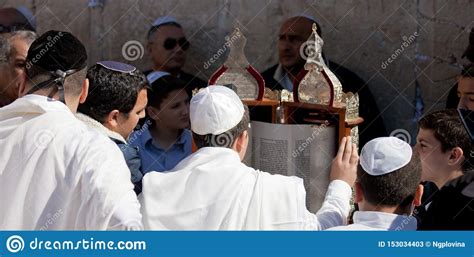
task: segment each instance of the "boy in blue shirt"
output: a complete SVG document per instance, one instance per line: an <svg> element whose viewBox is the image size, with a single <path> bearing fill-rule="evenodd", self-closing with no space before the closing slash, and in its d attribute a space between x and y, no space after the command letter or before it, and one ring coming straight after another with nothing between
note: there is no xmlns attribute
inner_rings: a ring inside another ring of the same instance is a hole
<svg viewBox="0 0 474 257"><path fill-rule="evenodd" d="M141 166L143 174L152 171L162 172L172 169L183 159L192 153L192 137L189 129L189 101L190 97L187 89L187 85L182 81L169 75L167 72L151 73L148 77L151 86L148 91L148 103L147 110L148 120L141 130L135 132L130 136L129 143L133 146L138 147L142 164Z"/></svg>

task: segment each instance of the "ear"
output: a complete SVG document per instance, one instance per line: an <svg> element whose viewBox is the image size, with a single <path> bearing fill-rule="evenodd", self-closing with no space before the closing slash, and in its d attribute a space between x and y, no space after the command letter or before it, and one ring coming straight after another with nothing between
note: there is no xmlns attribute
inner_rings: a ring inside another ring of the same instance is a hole
<svg viewBox="0 0 474 257"><path fill-rule="evenodd" d="M159 110L155 107L151 106L147 106L146 108L146 112L151 119L153 120L157 120L158 118Z"/></svg>
<svg viewBox="0 0 474 257"><path fill-rule="evenodd" d="M248 142L248 131L246 130L234 141L234 146L233 144L232 149L236 151L239 155L242 161L244 158L247 150Z"/></svg>
<svg viewBox="0 0 474 257"><path fill-rule="evenodd" d="M83 82L81 94L79 98L79 103L82 104L86 101L88 94L89 84L89 80L86 78Z"/></svg>
<svg viewBox="0 0 474 257"><path fill-rule="evenodd" d="M105 126L110 129L110 130L115 131L119 124L119 122L118 120L120 112L117 110L113 110L107 115L104 121L104 126Z"/></svg>
<svg viewBox="0 0 474 257"><path fill-rule="evenodd" d="M27 93L27 89L26 89L27 87L28 79L25 74L24 76L20 81L18 88L18 97L22 97L23 96Z"/></svg>
<svg viewBox="0 0 474 257"><path fill-rule="evenodd" d="M455 148L451 149L449 158L448 163L451 166L457 166L459 165L461 167L464 160L463 150L459 147L453 147Z"/></svg>
<svg viewBox="0 0 474 257"><path fill-rule="evenodd" d="M424 189L423 185L419 184L416 192L414 197L413 204L415 206L420 206L421 204L422 197L424 190Z"/></svg>
<svg viewBox="0 0 474 257"><path fill-rule="evenodd" d="M362 189L360 182L358 182L356 181L354 185L355 191L355 197L354 201L357 203L359 203L363 201L364 199L364 197Z"/></svg>

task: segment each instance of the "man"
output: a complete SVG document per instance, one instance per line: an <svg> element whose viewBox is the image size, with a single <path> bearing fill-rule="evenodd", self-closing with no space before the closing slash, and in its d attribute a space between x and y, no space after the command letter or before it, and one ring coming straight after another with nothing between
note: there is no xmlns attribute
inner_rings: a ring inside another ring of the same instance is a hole
<svg viewBox="0 0 474 257"><path fill-rule="evenodd" d="M464 74L466 70L471 69L470 75L466 75L469 77L473 78L473 74L472 67L474 64L474 28L471 28L468 45L461 58L466 58L470 63L463 69L462 75L461 73L461 78L466 76ZM458 106L460 98L459 95L458 86L459 80L449 91L446 103L446 108L449 109L455 108Z"/></svg>
<svg viewBox="0 0 474 257"><path fill-rule="evenodd" d="M279 57L279 64L273 66L262 73L267 88L280 90L285 89L293 92L293 81L304 68L305 61L300 53L304 43L308 40L312 32L312 24L316 22L313 18L306 16L296 16L284 21L281 27L277 46ZM335 74L342 84L344 92L351 92L359 94L360 104L360 115L365 121L359 126L360 138L360 144L363 145L373 138L387 135L383 121L374 98L367 84L355 74L346 68L331 61L327 61L328 68ZM321 28L318 24L318 33L321 37Z"/></svg>
<svg viewBox="0 0 474 257"><path fill-rule="evenodd" d="M85 102L79 105L76 117L90 127L97 130L102 134L108 137L118 145L124 155L127 164L130 170L132 182L135 185L134 190L138 195L141 191L141 182L142 178L141 167L141 162L136 148L130 147L127 143L128 137L137 125L139 120L145 117L145 110L147 103L147 91L146 87L147 83L145 76L133 66L127 64L111 61L102 61L91 67L87 72L87 78L89 82L89 93Z"/></svg>
<svg viewBox="0 0 474 257"><path fill-rule="evenodd" d="M144 178L141 199L145 226L150 229L198 230L319 230L345 224L350 208L351 186L354 182L358 159L356 147L351 143L349 138L343 139L331 170L330 181L325 201L317 214L310 213L306 208L306 197L302 179L266 173L247 166L241 162L245 155L248 143L249 114L236 93L230 89L222 86L209 86L191 98L190 109L191 128L198 151L186 158L168 173L154 172L147 173Z"/></svg>
<svg viewBox="0 0 474 257"><path fill-rule="evenodd" d="M419 122L419 131L415 148L420 155L422 171L422 181L429 181L434 183L438 189L443 190L453 182L465 174L474 170L474 165L473 146L468 134L455 110L444 110L431 113L422 118ZM429 218L432 206L437 200L439 192L430 194L417 211L417 216L421 220L420 228L427 226L426 218ZM455 210L460 213L468 209L459 208ZM454 211L452 210L439 210L443 212ZM441 226L444 224L437 224Z"/></svg>
<svg viewBox="0 0 474 257"><path fill-rule="evenodd" d="M37 37L35 32L23 30L25 31L14 31L16 32L1 34L7 39L5 47L6 55L6 60L0 62L0 108L11 103L18 98L18 94L19 86L25 78L25 67L26 63L25 61L28 50L31 44Z"/></svg>
<svg viewBox="0 0 474 257"><path fill-rule="evenodd" d="M182 27L174 17L164 16L155 20L147 35L148 44L147 45L147 50L153 62L153 71L150 73L163 71L169 73L173 76L179 78L185 82L190 90L207 86L207 83L195 76L185 73L182 69L186 61L186 51L189 49L190 45L186 38Z"/></svg>
<svg viewBox="0 0 474 257"><path fill-rule="evenodd" d="M355 184L355 191L356 195L355 200L358 204L359 210L354 213L354 224L332 228L328 230L416 230L417 226L416 218L410 217L414 207L420 205L423 190L423 186L419 184L421 177L421 170L418 165L419 159L416 157L412 158L412 150L410 145L403 141L395 137L381 137L369 141L362 149L360 163L357 173L357 181Z"/></svg>
<svg viewBox="0 0 474 257"><path fill-rule="evenodd" d="M87 57L86 50L80 41L68 32L48 31L32 43L26 59L28 79L20 87L20 98L11 104L0 109L0 147L4 153L0 158L0 230L35 230L42 229L93 230L116 229L142 229L140 207L130 181L130 173L119 149L112 141L97 132L90 130L74 116L79 104L85 101L88 91L88 82L85 78ZM54 223L50 218L55 216Z"/></svg>
<svg viewBox="0 0 474 257"><path fill-rule="evenodd" d="M459 99L458 108L461 109L474 110L474 63L471 63L471 65L467 66L462 72L458 80L458 86L457 91Z"/></svg>

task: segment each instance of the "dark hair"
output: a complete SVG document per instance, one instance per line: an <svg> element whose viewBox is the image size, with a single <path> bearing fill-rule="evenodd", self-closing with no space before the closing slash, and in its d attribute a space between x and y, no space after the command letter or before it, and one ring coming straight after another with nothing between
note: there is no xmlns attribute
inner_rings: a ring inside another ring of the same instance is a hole
<svg viewBox="0 0 474 257"><path fill-rule="evenodd" d="M68 32L49 30L36 39L32 43L28 50L25 67L27 76L33 85L39 85L36 83L45 83L43 88L48 88L55 84L47 84L48 80L53 80L58 78L58 74L55 74L58 70L64 72L72 70L76 72L66 76L64 82L65 94L79 95L82 90L82 85L85 78L85 71L87 67L87 52L84 45L75 36Z"/></svg>
<svg viewBox="0 0 474 257"><path fill-rule="evenodd" d="M190 96L190 92L189 91L186 83L182 80L174 77L170 75L165 75L156 80L152 83L148 89L148 105L160 109L161 104L166 97L172 92L177 90L184 91Z"/></svg>
<svg viewBox="0 0 474 257"><path fill-rule="evenodd" d="M0 34L0 64L6 63L9 61L10 53L10 44L7 38Z"/></svg>
<svg viewBox="0 0 474 257"><path fill-rule="evenodd" d="M465 158L464 162L462 164L463 173L474 169L474 157L470 155L474 152L470 138L462 123L462 122L456 110L452 109L447 110L436 111L422 117L418 123L420 128L432 130L435 138L440 142L442 152L445 152L459 146L463 150L463 154Z"/></svg>
<svg viewBox="0 0 474 257"><path fill-rule="evenodd" d="M193 132L193 138L195 143L198 148L207 147L219 147L232 148L235 141L239 136L241 136L244 131L248 130L250 121L248 106L244 105L244 114L242 120L235 126L231 129L218 135L214 135L210 134L206 135L199 135Z"/></svg>
<svg viewBox="0 0 474 257"><path fill-rule="evenodd" d="M110 70L100 65L95 64L87 72L87 77L89 80L89 94L85 102L78 107L78 111L89 116L94 119L102 123L108 114L113 110L117 110L126 115L132 110L136 103L140 91L146 87L147 83L146 78L143 73L137 70L130 74Z"/></svg>
<svg viewBox="0 0 474 257"><path fill-rule="evenodd" d="M461 73L461 77L464 78L474 78L474 63L470 63L470 64L464 67Z"/></svg>
<svg viewBox="0 0 474 257"><path fill-rule="evenodd" d="M157 30L158 30L158 28L163 26L170 25L180 28L182 28L182 27L179 23L173 22L166 22L168 23L161 24L157 26L152 26L149 30L147 34L147 39L150 43L152 40L152 38Z"/></svg>
<svg viewBox="0 0 474 257"><path fill-rule="evenodd" d="M412 203L419 184L421 180L421 168L419 156L415 153L414 153L411 160L408 164L401 168L388 174L377 176L373 176L365 172L359 164L357 174L358 183L359 182L365 199L370 203L376 205L393 207L394 206L406 207Z"/></svg>

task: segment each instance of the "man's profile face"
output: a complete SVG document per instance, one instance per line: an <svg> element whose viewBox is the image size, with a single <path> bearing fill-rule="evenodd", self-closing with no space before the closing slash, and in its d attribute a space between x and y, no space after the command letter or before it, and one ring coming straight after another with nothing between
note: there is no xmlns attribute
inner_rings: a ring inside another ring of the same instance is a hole
<svg viewBox="0 0 474 257"><path fill-rule="evenodd" d="M458 108L463 109L474 110L474 78L470 77L461 77L458 81L458 95L460 98L459 105L458 103Z"/></svg>
<svg viewBox="0 0 474 257"><path fill-rule="evenodd" d="M280 64L286 69L290 69L296 65L303 65L305 61L300 54L300 49L303 43L307 41L307 40L311 34L312 28L312 22L306 18L300 17L295 17L287 20L283 23L280 29L277 47L278 47L279 59Z"/></svg>
<svg viewBox="0 0 474 257"><path fill-rule="evenodd" d="M118 133L127 140L129 136L137 125L139 120L145 117L145 110L147 103L147 89L143 89L139 91L135 105L131 111L126 115L120 114L118 120L118 127L116 132Z"/></svg>
<svg viewBox="0 0 474 257"><path fill-rule="evenodd" d="M18 97L19 85L22 83L26 76L25 71L25 62L29 46L27 42L19 36L14 36L9 39L10 48L9 59L8 63L0 64L0 85L1 101L0 105L3 104L8 104L14 101Z"/></svg>
<svg viewBox="0 0 474 257"><path fill-rule="evenodd" d="M153 35L153 39L150 46L150 53L152 60L154 64L154 69L168 72L173 73L173 72L181 70L185 63L186 59L186 49L184 49L176 42L172 48L169 47L173 44L166 46L167 40L172 42L181 40L185 39L185 35L183 29L178 27L174 25L163 25L158 28Z"/></svg>
<svg viewBox="0 0 474 257"><path fill-rule="evenodd" d="M450 151L444 152L442 150L441 142L435 138L434 133L431 129L420 128L417 137L417 142L414 149L418 152L420 158L422 171L422 181L427 181L436 182L442 174L447 168L447 163L449 159Z"/></svg>

